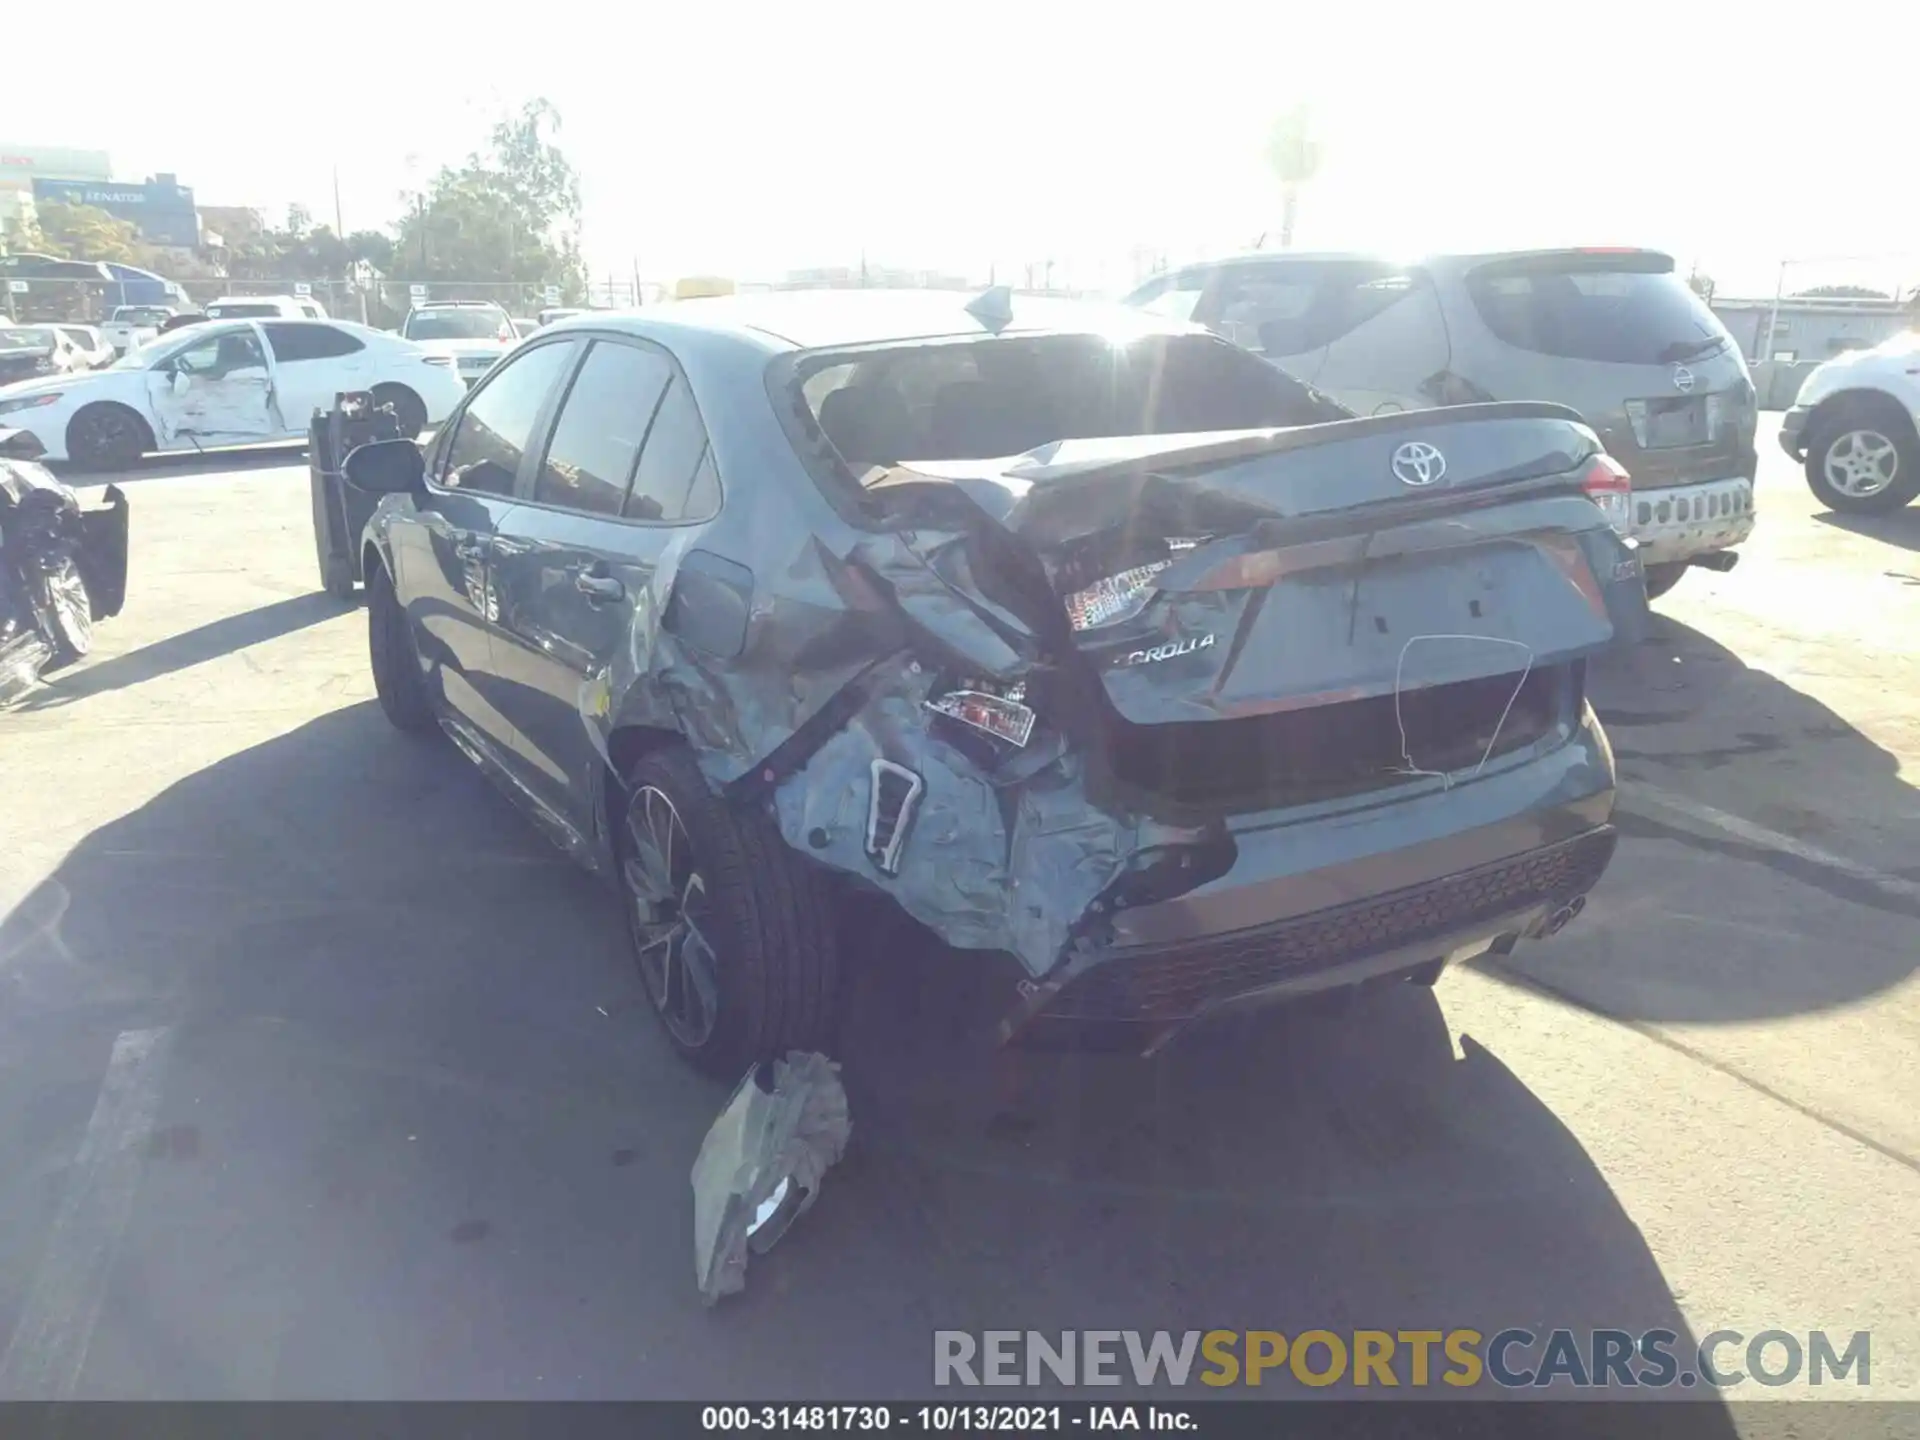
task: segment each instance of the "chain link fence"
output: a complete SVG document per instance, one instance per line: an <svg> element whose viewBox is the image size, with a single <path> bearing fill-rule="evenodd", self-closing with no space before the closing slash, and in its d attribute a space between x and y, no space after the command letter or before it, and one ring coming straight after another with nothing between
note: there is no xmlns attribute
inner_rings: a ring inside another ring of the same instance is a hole
<svg viewBox="0 0 1920 1440"><path fill-rule="evenodd" d="M299 281L287 278L239 279L229 277L178 281L194 307L225 297L288 296L312 299L333 318L356 321L384 329L397 329L412 306L430 301L480 301L496 303L515 318L533 317L542 309L563 303L583 304L597 308L623 308L660 299L666 288L608 278L588 285L584 301L563 302L540 284L474 281L413 282L382 279L363 284L347 280ZM122 301L120 284L76 279L7 280L0 298L0 318L20 323L101 324Z"/></svg>

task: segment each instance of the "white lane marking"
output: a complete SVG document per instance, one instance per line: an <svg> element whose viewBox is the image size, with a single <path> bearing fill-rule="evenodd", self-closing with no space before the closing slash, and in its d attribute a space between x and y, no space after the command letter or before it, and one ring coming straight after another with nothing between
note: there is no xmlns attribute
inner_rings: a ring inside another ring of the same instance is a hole
<svg viewBox="0 0 1920 1440"><path fill-rule="evenodd" d="M1692 820L1750 845L1770 849L1837 872L1907 899L1920 899L1920 883L1870 867L1859 862L1657 786L1636 784L1621 789L1619 803L1628 810L1640 810L1657 819L1664 810L1668 817Z"/></svg>
<svg viewBox="0 0 1920 1440"><path fill-rule="evenodd" d="M0 1362L0 1400L66 1400L72 1397L84 1365L120 1241L131 1216L143 1172L144 1152L158 1108L173 1033L168 1027L122 1032L116 1039L98 1098L75 1160L69 1185L11 1340Z"/></svg>

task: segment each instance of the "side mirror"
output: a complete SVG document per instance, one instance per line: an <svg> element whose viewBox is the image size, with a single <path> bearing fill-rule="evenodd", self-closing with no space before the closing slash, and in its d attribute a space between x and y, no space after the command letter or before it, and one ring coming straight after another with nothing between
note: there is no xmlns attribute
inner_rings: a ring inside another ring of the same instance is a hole
<svg viewBox="0 0 1920 1440"><path fill-rule="evenodd" d="M419 493L424 487L424 458L417 444L411 439L394 439L363 444L350 451L342 464L342 473L347 483L357 490L374 495Z"/></svg>

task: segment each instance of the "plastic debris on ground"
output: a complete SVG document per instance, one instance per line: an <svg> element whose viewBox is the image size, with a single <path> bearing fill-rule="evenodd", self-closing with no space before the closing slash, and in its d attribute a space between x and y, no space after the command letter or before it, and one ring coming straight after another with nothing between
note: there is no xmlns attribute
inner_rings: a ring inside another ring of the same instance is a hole
<svg viewBox="0 0 1920 1440"><path fill-rule="evenodd" d="M743 1078L705 1138L691 1173L694 1202L696 1276L706 1304L743 1289L749 1253L764 1254L817 1199L825 1171L840 1159L851 1135L851 1120L837 1065L822 1054L794 1051L782 1059L757 1065Z"/></svg>

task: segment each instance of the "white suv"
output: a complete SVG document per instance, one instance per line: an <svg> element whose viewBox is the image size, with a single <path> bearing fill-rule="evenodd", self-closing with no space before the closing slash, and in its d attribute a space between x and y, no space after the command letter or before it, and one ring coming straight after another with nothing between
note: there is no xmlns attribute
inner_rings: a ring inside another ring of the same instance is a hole
<svg viewBox="0 0 1920 1440"><path fill-rule="evenodd" d="M1896 510L1920 495L1920 330L1909 330L1867 350L1848 352L1818 366L1802 383L1794 404L1783 417L1779 441L1790 456L1805 463L1807 481L1816 496L1836 512L1872 513Z"/></svg>

